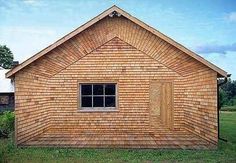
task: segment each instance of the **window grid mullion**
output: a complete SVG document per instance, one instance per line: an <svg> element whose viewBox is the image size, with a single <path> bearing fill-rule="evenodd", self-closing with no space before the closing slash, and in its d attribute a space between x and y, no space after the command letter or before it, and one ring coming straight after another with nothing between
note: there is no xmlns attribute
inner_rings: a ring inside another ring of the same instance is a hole
<svg viewBox="0 0 236 163"><path fill-rule="evenodd" d="M93 83L92 86L92 110L94 108L93 101Z"/></svg>
<svg viewBox="0 0 236 163"><path fill-rule="evenodd" d="M105 84L103 84L103 106L105 109Z"/></svg>
<svg viewBox="0 0 236 163"><path fill-rule="evenodd" d="M82 84L79 85L79 89L80 101L79 100L80 103L80 107L82 107Z"/></svg>

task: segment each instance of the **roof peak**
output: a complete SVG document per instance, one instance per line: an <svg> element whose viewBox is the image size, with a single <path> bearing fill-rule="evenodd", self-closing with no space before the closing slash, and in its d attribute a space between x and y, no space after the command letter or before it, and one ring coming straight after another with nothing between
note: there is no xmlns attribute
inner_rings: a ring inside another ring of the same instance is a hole
<svg viewBox="0 0 236 163"><path fill-rule="evenodd" d="M162 39L168 43L172 45L178 49L192 57L218 73L220 75L218 76L226 77L228 73L208 61L203 58L195 53L191 51L182 45L178 43L172 39L146 24L140 20L132 16L128 13L117 6L115 5L114 5L109 8L100 14L71 32L57 41L36 54L22 63L9 71L5 76L10 77L14 75L14 74L22 69L42 56L46 54L52 50L65 42L76 35L88 28L100 20L106 17L107 16L112 16L110 17L117 16L121 16L121 15L125 17L131 21ZM113 12L116 11L115 13Z"/></svg>
<svg viewBox="0 0 236 163"><path fill-rule="evenodd" d="M116 5L112 5L111 8L120 8Z"/></svg>

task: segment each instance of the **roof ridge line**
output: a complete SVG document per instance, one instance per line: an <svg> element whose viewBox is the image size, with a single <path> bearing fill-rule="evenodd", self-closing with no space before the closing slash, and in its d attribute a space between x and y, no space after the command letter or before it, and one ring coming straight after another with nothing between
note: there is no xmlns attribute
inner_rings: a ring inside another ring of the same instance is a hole
<svg viewBox="0 0 236 163"><path fill-rule="evenodd" d="M227 77L227 72L226 72L220 68L208 61L199 55L193 52L179 43L175 41L159 31L143 22L135 17L134 17L125 11L115 5L112 6L100 14L87 22L83 24L79 27L75 29L71 32L58 40L52 44L42 50L23 62L19 65L12 69L8 72L6 73L6 77L11 77L16 73L39 58L44 55L71 38L83 31L102 19L110 14L111 12L116 11L131 21L138 25L157 36L158 37L172 45L198 61L205 65L219 74L219 76L226 77Z"/></svg>

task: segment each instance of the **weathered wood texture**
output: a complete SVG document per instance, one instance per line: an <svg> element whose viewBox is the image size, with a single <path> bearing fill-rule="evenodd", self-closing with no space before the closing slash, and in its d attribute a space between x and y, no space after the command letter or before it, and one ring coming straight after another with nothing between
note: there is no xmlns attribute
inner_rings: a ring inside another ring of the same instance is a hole
<svg viewBox="0 0 236 163"><path fill-rule="evenodd" d="M150 83L150 92L149 96L150 102L149 108L150 106L150 123L152 127L155 127L156 125L156 121L160 120L160 122L170 129L173 129L173 86L172 82L168 81L166 81L152 80Z"/></svg>
<svg viewBox="0 0 236 163"><path fill-rule="evenodd" d="M158 134L153 134L137 133L123 132L119 133L115 132L95 132L91 133L87 132L83 132L76 130L67 129L61 130L57 130L51 129L39 136L34 138L29 141L25 142L22 146L51 147L59 146L62 147L85 148L168 148L166 149L172 148L177 149L175 148L188 149L214 149L215 145L203 139L198 136L186 131L182 130L176 131L172 131L162 127L160 123L157 131Z"/></svg>
<svg viewBox="0 0 236 163"><path fill-rule="evenodd" d="M202 70L194 72L190 75L184 79L184 84L186 89L185 92L186 97L184 101L184 109L185 107L184 114L184 118L186 129L193 132L198 135L216 144L218 140L217 121L217 82L216 78L217 74L210 70L203 67Z"/></svg>
<svg viewBox="0 0 236 163"><path fill-rule="evenodd" d="M122 17L105 18L58 47L15 74L16 89L17 143L21 145L28 144L34 145L27 140L36 140L38 134L59 132L71 134L76 133L114 133L112 140L115 140L119 136L115 133L144 135L155 134L158 147L158 138L164 140L167 133L171 133L168 138L174 143L176 139L181 146L181 141L178 137L177 131L188 130L183 133L195 134L198 139L204 139L213 143L217 143L216 90L216 73L202 64L156 36L127 19ZM80 112L78 108L78 82L101 82L116 81L118 85L118 96L119 106L117 112ZM162 110L166 115L161 123L156 115L151 115L150 108L150 81L171 81L171 84L167 82L168 87L163 87L162 92L171 92L163 97L162 101L168 99L165 106L171 103L169 111ZM51 134L53 139L60 145L60 139L58 139ZM154 117L154 122L150 125L150 116ZM164 143L161 147L165 146L165 141L159 143ZM170 85L174 86L170 91ZM197 144L196 140L191 143ZM197 148L193 144L192 148ZM104 134L97 134L101 136Z"/></svg>
<svg viewBox="0 0 236 163"><path fill-rule="evenodd" d="M16 135L17 143L19 144L26 141L31 138L41 133L49 126L48 105L48 100L45 95L45 90L46 78L38 73L36 66L29 66L15 76L15 104L16 126Z"/></svg>
<svg viewBox="0 0 236 163"><path fill-rule="evenodd" d="M50 115L52 122L51 127L62 128L72 128L74 127L78 129L90 131L97 130L120 130L129 131L133 130L141 132L145 132L149 133L149 85L150 79L157 79L168 78L173 80L179 75L172 71L148 56L118 38L114 38L94 51L49 79L47 84L48 88L48 92L53 100L50 107L51 108ZM117 81L118 87L119 87L118 94L119 107L118 112L104 113L89 113L79 112L77 107L78 100L78 96L77 92L78 88L78 82L91 81L97 82L108 81Z"/></svg>

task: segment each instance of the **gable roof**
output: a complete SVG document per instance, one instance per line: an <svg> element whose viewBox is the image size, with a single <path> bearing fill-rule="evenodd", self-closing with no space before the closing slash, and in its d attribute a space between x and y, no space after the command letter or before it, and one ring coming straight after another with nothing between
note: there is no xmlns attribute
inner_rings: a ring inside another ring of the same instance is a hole
<svg viewBox="0 0 236 163"><path fill-rule="evenodd" d="M162 39L177 48L205 65L216 72L217 72L219 77L227 77L227 72L216 66L202 57L191 51L182 45L178 43L172 39L153 28L136 18L132 16L123 10L116 6L112 6L112 7L106 10L97 16L81 26L68 34L57 41L36 54L25 61L8 72L6 73L6 77L11 77L16 73L25 67L39 58L43 56L52 50L65 42L76 35L88 28L97 22L115 11L133 22Z"/></svg>

